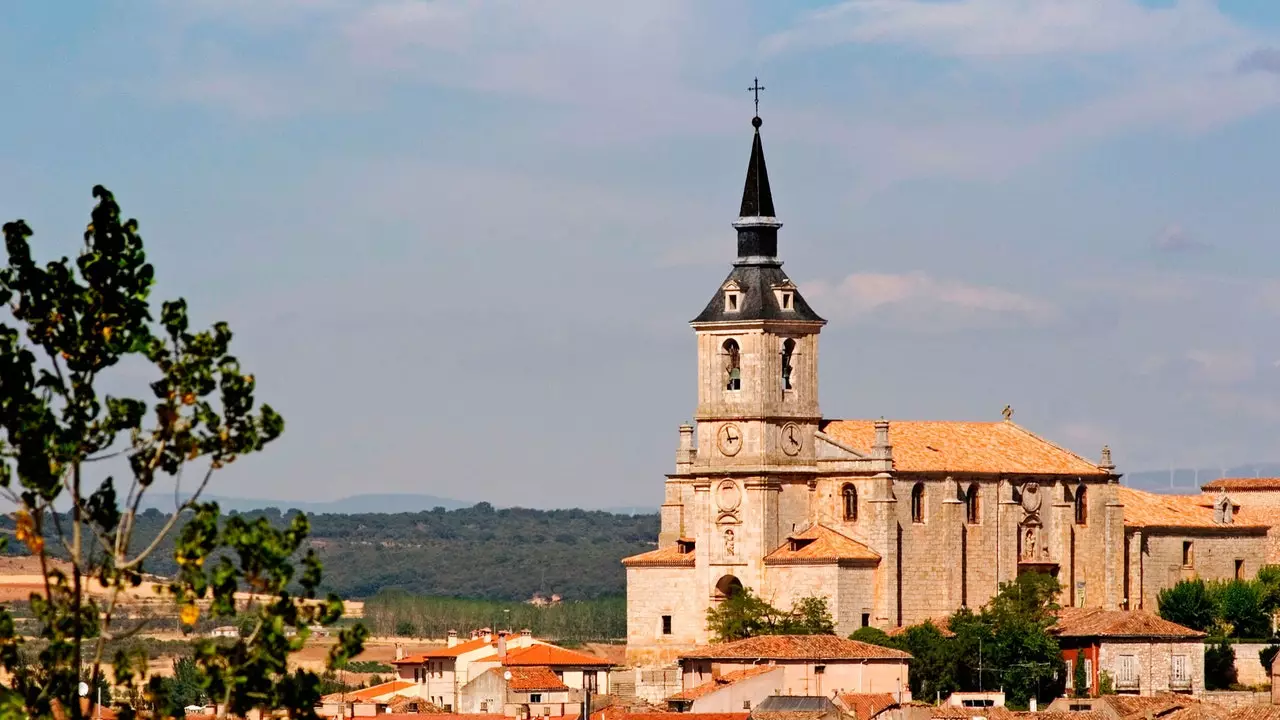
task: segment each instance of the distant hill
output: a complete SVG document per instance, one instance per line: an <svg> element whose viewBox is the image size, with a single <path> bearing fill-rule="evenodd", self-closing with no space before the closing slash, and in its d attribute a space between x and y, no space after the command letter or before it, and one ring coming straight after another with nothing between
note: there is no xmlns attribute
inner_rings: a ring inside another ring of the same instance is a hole
<svg viewBox="0 0 1280 720"><path fill-rule="evenodd" d="M1125 473L1121 482L1127 486L1152 492L1175 494L1192 494L1200 492L1200 487L1209 482L1220 477L1280 477L1280 463L1272 462L1258 462L1226 467L1204 468L1177 468L1161 470L1147 470Z"/></svg>
<svg viewBox="0 0 1280 720"><path fill-rule="evenodd" d="M330 501L302 501L283 499L248 498L229 496L202 496L205 501L216 501L223 511L249 512L274 508L284 511L295 509L311 514L385 514L424 512L431 511L438 507L450 510L469 508L478 503L426 494L400 493L384 493L380 494L361 494ZM657 506L619 506L601 509L602 512L623 515L657 514ZM153 507L163 512L170 512L173 507L172 498L161 495L147 497L142 508Z"/></svg>

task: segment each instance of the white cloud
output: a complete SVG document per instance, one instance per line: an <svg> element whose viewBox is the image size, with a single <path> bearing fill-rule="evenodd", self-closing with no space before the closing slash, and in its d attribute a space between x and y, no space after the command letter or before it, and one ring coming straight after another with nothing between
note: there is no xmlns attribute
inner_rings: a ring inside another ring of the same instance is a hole
<svg viewBox="0 0 1280 720"><path fill-rule="evenodd" d="M856 320L874 318L921 330L949 330L970 327L1006 324L1011 321L1018 324L1043 324L1056 317L1056 309L1045 301L1005 289L937 278L922 271L904 274L854 273L836 282L817 281L806 283L801 290L811 302L820 306L835 319Z"/></svg>
<svg viewBox="0 0 1280 720"><path fill-rule="evenodd" d="M770 37L765 47L777 51L794 47L848 43L882 43L908 46L929 54L960 56L1007 56L1130 53L1137 51L1199 48L1243 37L1244 33L1208 0L1183 0L1169 7L1146 7L1131 0L971 0L941 2L918 0L851 0L811 14L792 29Z"/></svg>
<svg viewBox="0 0 1280 720"><path fill-rule="evenodd" d="M1255 375L1256 361L1252 352L1243 349L1207 348L1198 348L1187 352L1186 357L1203 380L1213 385L1235 385L1251 380Z"/></svg>

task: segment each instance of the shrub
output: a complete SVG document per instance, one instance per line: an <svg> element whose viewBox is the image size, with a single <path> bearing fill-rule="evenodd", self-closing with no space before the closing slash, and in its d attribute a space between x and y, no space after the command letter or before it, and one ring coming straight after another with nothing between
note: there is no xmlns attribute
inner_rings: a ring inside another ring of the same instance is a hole
<svg viewBox="0 0 1280 720"><path fill-rule="evenodd" d="M1182 580L1172 587L1161 591L1158 595L1158 613L1162 618L1197 631L1206 631L1213 626L1217 615L1217 609L1203 580Z"/></svg>
<svg viewBox="0 0 1280 720"><path fill-rule="evenodd" d="M1236 683L1235 653L1233 648L1224 637L1206 646L1204 664L1206 689L1213 690L1219 690L1226 689Z"/></svg>

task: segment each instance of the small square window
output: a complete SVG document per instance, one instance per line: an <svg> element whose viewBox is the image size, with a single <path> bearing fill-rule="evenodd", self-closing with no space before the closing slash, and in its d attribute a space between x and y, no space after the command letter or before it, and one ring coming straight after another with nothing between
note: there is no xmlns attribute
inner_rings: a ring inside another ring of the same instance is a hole
<svg viewBox="0 0 1280 720"><path fill-rule="evenodd" d="M814 668L814 674L825 674L825 665L816 665Z"/></svg>
<svg viewBox="0 0 1280 720"><path fill-rule="evenodd" d="M731 291L726 293L725 297L726 303L726 311L735 312L739 310L739 293Z"/></svg>
<svg viewBox="0 0 1280 720"><path fill-rule="evenodd" d="M662 635L672 635L672 615L663 615L661 619L662 623Z"/></svg>
<svg viewBox="0 0 1280 720"><path fill-rule="evenodd" d="M530 703L539 703L542 701L542 697L541 693L530 693Z"/></svg>
<svg viewBox="0 0 1280 720"><path fill-rule="evenodd" d="M751 701L749 700L744 700L743 703L743 710L746 711L750 711L751 709Z"/></svg>

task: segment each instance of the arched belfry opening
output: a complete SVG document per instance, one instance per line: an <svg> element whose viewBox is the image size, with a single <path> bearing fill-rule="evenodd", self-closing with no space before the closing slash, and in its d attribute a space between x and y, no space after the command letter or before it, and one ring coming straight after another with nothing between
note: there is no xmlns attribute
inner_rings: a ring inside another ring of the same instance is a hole
<svg viewBox="0 0 1280 720"><path fill-rule="evenodd" d="M714 595L714 601L718 603L734 596L742 592L744 586L738 578L732 575L724 575L716 583Z"/></svg>

